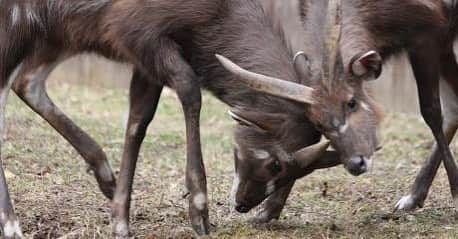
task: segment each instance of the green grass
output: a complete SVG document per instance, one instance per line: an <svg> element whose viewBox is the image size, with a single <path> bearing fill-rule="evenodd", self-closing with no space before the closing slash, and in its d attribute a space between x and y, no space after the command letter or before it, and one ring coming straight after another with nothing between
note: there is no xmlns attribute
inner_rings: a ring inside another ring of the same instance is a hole
<svg viewBox="0 0 458 239"><path fill-rule="evenodd" d="M454 219L450 194L444 171L442 167L424 208L412 213L391 214L394 205L408 190L432 144L431 135L419 117L388 114L383 125L384 148L376 157L373 172L357 178L351 176L341 167L319 171L299 181L296 185L280 220L266 225L255 225L248 222L253 213L242 215L232 212L228 197L233 173L232 150L232 123L226 113L227 107L205 93L202 116L202 142L208 178L211 223L215 226L210 238L454 238L458 233L458 226ZM7 129L3 152L4 166L8 172L9 189L26 235L32 238L111 238L110 204L100 193L92 176L87 174L85 163L72 147L39 117L12 95L9 100L7 111ZM184 122L181 109L173 92L164 91L157 115L150 128L142 148L135 181L131 215L131 230L136 238L194 238L187 219L187 200L183 199L185 154ZM124 128L123 124L127 107L127 91L93 88L61 84L50 87L51 96L66 113L102 145L114 169L118 169L122 150ZM321 193L325 183L328 185L326 198ZM454 143L453 150L458 149Z"/></svg>

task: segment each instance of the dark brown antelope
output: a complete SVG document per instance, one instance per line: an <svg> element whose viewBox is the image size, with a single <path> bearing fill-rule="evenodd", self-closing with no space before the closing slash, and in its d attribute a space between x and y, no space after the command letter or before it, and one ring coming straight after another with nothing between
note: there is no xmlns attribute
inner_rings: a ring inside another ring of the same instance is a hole
<svg viewBox="0 0 458 239"><path fill-rule="evenodd" d="M432 131L437 143L428 159L420 171L412 187L409 195L402 198L396 205L396 209L412 209L422 206L442 158L446 169L455 205L458 209L458 170L448 146L458 127L458 86L457 82L458 74L458 67L453 50L453 45L458 32L458 4L456 0L428 0L418 1L410 0L406 1L384 0L373 1L357 0L344 1L343 8L343 26L342 37L340 45L344 69L354 75L361 75L366 74L366 70L360 67L358 57L369 54L374 55L373 61L382 64L390 57L402 51L407 51L418 87L421 113L425 121ZM304 11L307 11L307 5L314 4L320 0L312 1L302 1Z"/></svg>
<svg viewBox="0 0 458 239"><path fill-rule="evenodd" d="M418 87L421 112L427 124L430 128L436 140L435 147L418 174L409 194L399 200L395 207L396 210L411 210L422 206L442 159L446 169L455 206L458 209L458 172L448 145L458 129L458 85L456 81L458 74L458 67L453 49L454 42L458 32L458 2L454 0L427 0L421 1L409 0L405 1L387 0L349 0L343 2L343 18L340 48L343 63L340 71L345 72L343 80L351 82L352 78L364 76L368 73L378 75L381 70L381 65L392 56L404 51L408 54ZM307 31L312 31L321 25L311 25L313 16L322 10L317 10L317 6L324 4L322 0L301 0L301 9L304 25ZM288 197L289 189L282 189L275 197L284 199ZM305 40L310 36L305 34Z"/></svg>
<svg viewBox="0 0 458 239"><path fill-rule="evenodd" d="M342 82L334 85L336 65L331 60L336 44L328 44L326 55L308 56L323 59L324 73L311 80L305 75L298 74L292 61L292 54L281 35L274 31L270 20L256 0L236 0L224 1L208 0L188 1L184 0L140 2L128 0L109 1L82 0L71 2L46 0L22 1L2 0L0 11L0 118L3 119L7 95L12 84L20 97L72 143L95 172L100 187L106 196L113 199L114 234L123 238L128 235L129 204L137 156L148 125L153 118L163 85L175 90L182 104L186 122L187 154L186 185L190 193L189 215L194 229L200 234L208 234L209 228L205 172L201 152L199 126L201 87L208 89L224 102L234 108L234 115L241 123L236 138L241 154L245 149L259 153L238 159L237 163L253 158L258 160L267 154L277 159L272 164L281 167L293 164L305 173L313 169L338 164L335 154L323 152L326 145L319 145L301 150L301 148L318 142L321 136L316 127L333 136L330 142L338 149L345 149L342 161L352 174L361 174L366 170L368 159L376 148L375 127L376 115L370 111L360 111L358 122L341 122L342 110L335 105L343 106L346 113L354 113L361 103L352 98L357 94L364 101L366 94L360 83L349 84ZM84 52L93 52L114 60L132 63L135 68L130 91L130 112L120 173L116 190L111 170L100 147L58 110L46 94L45 81L48 74L62 59ZM0 221L6 238L21 237L21 232L8 193L3 171L0 169ZM282 186L282 182L261 182L264 194ZM240 137L251 136L254 143L258 138L265 139L264 144L249 144L246 148ZM322 155L329 160L325 164L316 162L312 159ZM219 57L226 69L214 58L216 52L229 58ZM296 136L299 131L305 134L288 142L288 135ZM11 77L16 68L17 77ZM300 72L305 65L299 64ZM335 31L328 31L336 37Z"/></svg>
<svg viewBox="0 0 458 239"><path fill-rule="evenodd" d="M304 35L304 45L293 47L303 50L303 53L297 54L294 60L298 70L307 82L303 82L324 93L313 97L320 102L341 102L330 106L324 104L315 108L316 104L309 108L305 115L308 119L296 120L303 122L310 120L317 128L319 133L324 135L329 139L340 154L341 159L347 169L353 174L357 175L365 171L370 165L369 158L378 147L376 136L367 132L367 127L375 129L381 116L379 109L368 93L365 84L367 80L375 79L380 73L380 64L372 61L374 54L368 54L361 56L358 62L361 69L366 69L367 73L360 76L352 76L341 70L342 64L339 52L333 47L338 45L341 22L338 14L341 10L339 1L318 1L310 5ZM236 159L237 177L233 191L240 211L246 212L264 200L267 196L271 195L258 215L256 221L265 222L278 217L293 185L294 180L311 172L300 171L296 164L285 164L275 155L280 155L272 145L264 145L261 134L255 137L245 131L236 131L236 141L241 149L237 150ZM300 145L304 140L301 135L307 135L292 124L285 124L271 131L279 141L291 146L293 151L300 149ZM272 125L280 124L285 121L294 121L292 117L273 115L262 121L268 121ZM248 139L261 139L255 142L262 150L253 151L245 147L255 143L246 141ZM253 122L253 118L260 118L254 113L248 112L244 114L245 121ZM328 151L323 156L323 162L334 154ZM316 79L327 79L326 74L335 75L327 81L320 81ZM346 81L338 80L349 77L352 79ZM344 163L350 159L353 164ZM264 194L259 191L268 188ZM326 26L327 31L319 30ZM346 97L346 101L337 100ZM246 160L254 157L258 160ZM326 12L333 13L327 16ZM316 44L305 44L309 42ZM254 123L250 125L261 125Z"/></svg>

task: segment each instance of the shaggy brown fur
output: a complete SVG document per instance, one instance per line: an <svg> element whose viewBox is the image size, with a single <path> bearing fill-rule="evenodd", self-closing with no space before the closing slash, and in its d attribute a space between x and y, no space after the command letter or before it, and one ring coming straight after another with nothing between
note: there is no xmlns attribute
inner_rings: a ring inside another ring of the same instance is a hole
<svg viewBox="0 0 458 239"><path fill-rule="evenodd" d="M362 53L375 50L385 62L390 57L402 51L407 51L418 87L421 112L426 122L431 129L436 140L437 146L418 175L409 195L400 200L396 207L398 209L412 209L422 206L434 177L442 159L443 159L448 176L452 195L458 208L458 169L448 148L448 144L458 128L458 116L456 106L458 91L458 67L453 49L453 45L458 33L458 2L454 0L407 0L403 1L391 0L379 0L375 1L359 0L348 0L343 3L343 32L340 45L341 53L343 57L343 71L351 71L353 59ZM301 7L306 13L312 0L301 0Z"/></svg>
<svg viewBox="0 0 458 239"><path fill-rule="evenodd" d="M72 1L70 5L66 0L2 0L0 10L0 57L1 107L5 104L9 77L14 69L19 68L19 75L14 88L21 98L42 116L73 144L94 170L100 186L106 196L113 199L114 230L116 235L127 236L130 195L137 156L146 128L153 117L163 85L169 86L176 90L185 112L187 135L187 164L186 181L190 194L190 218L197 233L208 233L209 229L205 174L200 148L199 121L200 103L200 87L206 88L227 104L242 112L255 112L255 118L247 119L262 125L271 113L286 116L286 120L267 129L255 129L241 125L241 138L254 134L253 139L272 143L273 154L287 155L319 140L320 136L317 126L325 133L332 133L331 141L339 149L345 149L344 162L356 153L369 157L376 147L375 124L365 124L366 120L373 122L375 116L372 111L359 110L363 120L349 127L348 134L335 135L338 126L333 119L343 119L339 124L345 124L347 115L354 113L345 108L349 100L348 96L361 96L357 103L366 101L366 95L360 86L346 85L338 95L331 95L319 86L319 78L311 81L297 73L292 61L293 54L288 48L282 35L275 31L269 18L256 0L184 0L162 1L124 0L111 1L89 0ZM136 67L131 87L129 123L119 181L115 191L112 173L99 146L78 128L55 107L45 93L44 83L48 72L58 62L72 55L85 52L93 52L114 60L132 63ZM220 66L214 57L215 53L224 55L247 70L291 81L305 83L316 86L317 99L325 101L308 107L297 103L256 92L248 88ZM1 225L16 220L6 189L6 182L2 180L0 206L7 216L0 218ZM313 116L312 112L323 111L319 118L307 119L306 115ZM338 105L344 107L336 112L326 108ZM286 183L279 179L275 187L280 188ZM319 55L311 55L310 59L324 59ZM351 145L344 144L349 139L353 139ZM248 150L251 145L240 145ZM326 33L319 31L317 35Z"/></svg>

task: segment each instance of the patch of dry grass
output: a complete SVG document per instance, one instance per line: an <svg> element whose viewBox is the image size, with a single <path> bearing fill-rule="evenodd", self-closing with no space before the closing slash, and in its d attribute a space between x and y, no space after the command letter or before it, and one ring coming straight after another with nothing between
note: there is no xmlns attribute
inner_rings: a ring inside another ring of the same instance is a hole
<svg viewBox="0 0 458 239"><path fill-rule="evenodd" d="M374 168L371 173L358 178L352 177L340 167L317 172L298 182L279 221L264 225L253 225L247 222L252 214L242 215L232 212L228 197L233 173L231 128L233 124L225 113L227 108L212 97L205 95L202 117L202 132L204 159L207 167L211 220L215 227L210 238L454 238L458 231L452 212L452 204L445 174L442 167L424 208L410 214L391 214L394 205L398 199L406 193L431 145L431 135L418 117L399 115L388 115L383 126L384 148L377 156ZM69 144L13 95L8 103L6 142L3 146L4 167L10 172L9 185L22 226L27 236L35 238L110 238L110 205L98 190L94 178L86 173L86 166L81 158ZM157 115L150 128L142 148L135 181L131 217L131 230L136 238L194 238L187 219L187 202L182 196L184 192L184 157L185 153L184 124L181 109L173 93L164 92ZM65 85L54 86L50 89L52 97L70 116L102 145L107 154L114 169L118 169L123 141L123 121L127 103L126 91L95 89ZM328 185L326 198L322 196L323 184Z"/></svg>

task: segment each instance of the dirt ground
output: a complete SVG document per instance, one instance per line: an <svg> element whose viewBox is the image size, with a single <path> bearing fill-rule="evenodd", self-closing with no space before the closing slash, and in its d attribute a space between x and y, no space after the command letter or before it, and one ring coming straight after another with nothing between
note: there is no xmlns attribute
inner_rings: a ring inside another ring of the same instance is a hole
<svg viewBox="0 0 458 239"><path fill-rule="evenodd" d="M229 194L233 172L231 131L234 124L226 113L227 107L207 94L205 94L201 119L204 159L207 167L211 221L214 227L210 238L455 238L458 233L457 223L454 218L451 198L443 167L435 181L424 208L413 213L391 213L396 201L406 193L430 148L432 138L421 119L415 116L387 114L383 126L384 149L376 156L374 168L370 173L357 178L351 176L341 167L319 171L299 181L296 185L280 220L266 225L255 225L248 222L253 213L242 215L232 211ZM93 177L87 173L86 166L81 158L72 147L49 126L12 95L7 108L7 130L3 151L4 166L7 170L10 191L27 238L110 238L110 204L99 191ZM181 110L173 93L166 91L163 95L157 115L150 127L142 149L136 175L131 213L131 230L133 238L195 238L187 219L187 200L183 199L184 189L184 158L185 152L184 123ZM127 107L126 91L65 85L61 83L50 86L51 95L63 110L102 145L114 169L118 168L122 150L125 114ZM453 143L453 151L458 147Z"/></svg>

